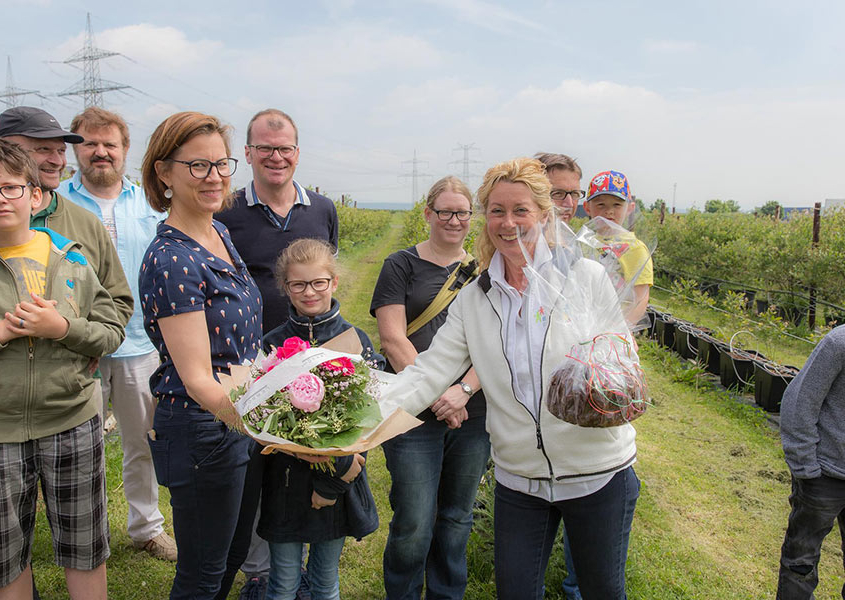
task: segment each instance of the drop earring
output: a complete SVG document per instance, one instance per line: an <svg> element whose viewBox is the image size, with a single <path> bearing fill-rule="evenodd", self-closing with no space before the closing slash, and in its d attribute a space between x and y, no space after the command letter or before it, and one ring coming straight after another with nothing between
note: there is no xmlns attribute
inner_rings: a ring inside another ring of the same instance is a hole
<svg viewBox="0 0 845 600"><path fill-rule="evenodd" d="M163 194L165 198L170 199L173 197L173 193L172 189L168 188L164 191L164 193Z"/></svg>

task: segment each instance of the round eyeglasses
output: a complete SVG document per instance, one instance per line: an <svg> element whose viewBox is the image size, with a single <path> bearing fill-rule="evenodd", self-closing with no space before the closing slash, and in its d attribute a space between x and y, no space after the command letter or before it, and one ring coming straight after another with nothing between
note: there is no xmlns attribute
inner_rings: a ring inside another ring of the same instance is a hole
<svg viewBox="0 0 845 600"><path fill-rule="evenodd" d="M303 293L309 285L316 292L322 292L328 289L332 280L331 278L319 278L308 281L286 281L285 284L289 291L293 293Z"/></svg>
<svg viewBox="0 0 845 600"><path fill-rule="evenodd" d="M237 166L238 160L230 157L214 162L208 160L200 159L190 161L186 161L174 159L164 159L170 162L174 162L187 165L192 176L198 179L205 179L210 175L212 167L216 169L220 177L230 177L235 173Z"/></svg>
<svg viewBox="0 0 845 600"><path fill-rule="evenodd" d="M448 222L454 215L459 221L464 222L470 219L472 215L472 210L455 211L431 209L437 216L440 221Z"/></svg>

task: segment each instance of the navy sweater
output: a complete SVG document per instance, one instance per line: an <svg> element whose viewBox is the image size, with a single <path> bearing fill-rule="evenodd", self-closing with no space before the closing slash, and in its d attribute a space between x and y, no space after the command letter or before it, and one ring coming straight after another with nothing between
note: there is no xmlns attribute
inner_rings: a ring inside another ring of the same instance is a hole
<svg viewBox="0 0 845 600"><path fill-rule="evenodd" d="M295 203L286 217L282 217L263 204L248 205L245 188L235 192L232 207L214 216L228 228L233 243L260 290L263 302L263 331L268 332L285 322L289 311L289 301L280 291L274 276L275 263L284 249L294 241L301 238L313 238L328 241L336 250L338 243L338 219L335 206L330 199L306 189L307 203Z"/></svg>

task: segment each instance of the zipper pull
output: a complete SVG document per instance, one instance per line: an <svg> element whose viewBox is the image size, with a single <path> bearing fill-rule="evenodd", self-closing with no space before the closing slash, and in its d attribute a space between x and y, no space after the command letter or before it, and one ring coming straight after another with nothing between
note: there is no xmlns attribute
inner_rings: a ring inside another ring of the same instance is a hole
<svg viewBox="0 0 845 600"><path fill-rule="evenodd" d="M313 320L309 318L308 328L309 326L309 343L312 345L316 344L315 343L313 332Z"/></svg>
<svg viewBox="0 0 845 600"><path fill-rule="evenodd" d="M537 422L536 425L537 448L538 449L542 449L543 445L542 444L542 440L540 426L539 422Z"/></svg>
<svg viewBox="0 0 845 600"><path fill-rule="evenodd" d="M289 487L289 478L290 466L286 467L285 476L285 487Z"/></svg>
<svg viewBox="0 0 845 600"><path fill-rule="evenodd" d="M34 345L30 339L30 342L28 348L28 356L29 360L33 360L34 356Z"/></svg>

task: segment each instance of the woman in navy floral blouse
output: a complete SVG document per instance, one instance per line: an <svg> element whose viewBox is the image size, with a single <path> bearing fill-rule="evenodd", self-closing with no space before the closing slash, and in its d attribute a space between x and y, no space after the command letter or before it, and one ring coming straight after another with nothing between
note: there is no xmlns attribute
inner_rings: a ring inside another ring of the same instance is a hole
<svg viewBox="0 0 845 600"><path fill-rule="evenodd" d="M170 598L213 598L220 584L237 519L250 439L236 431L242 427L238 416L217 378L218 373L228 373L231 366L256 357L262 338L262 311L260 294L223 225L212 219L227 201L237 161L229 156L228 128L213 117L188 111L170 116L153 133L143 161L143 182L148 202L156 210L169 212L149 247L138 277L145 328L162 361L149 383L158 402L149 440L158 481L170 490L178 558Z"/></svg>

